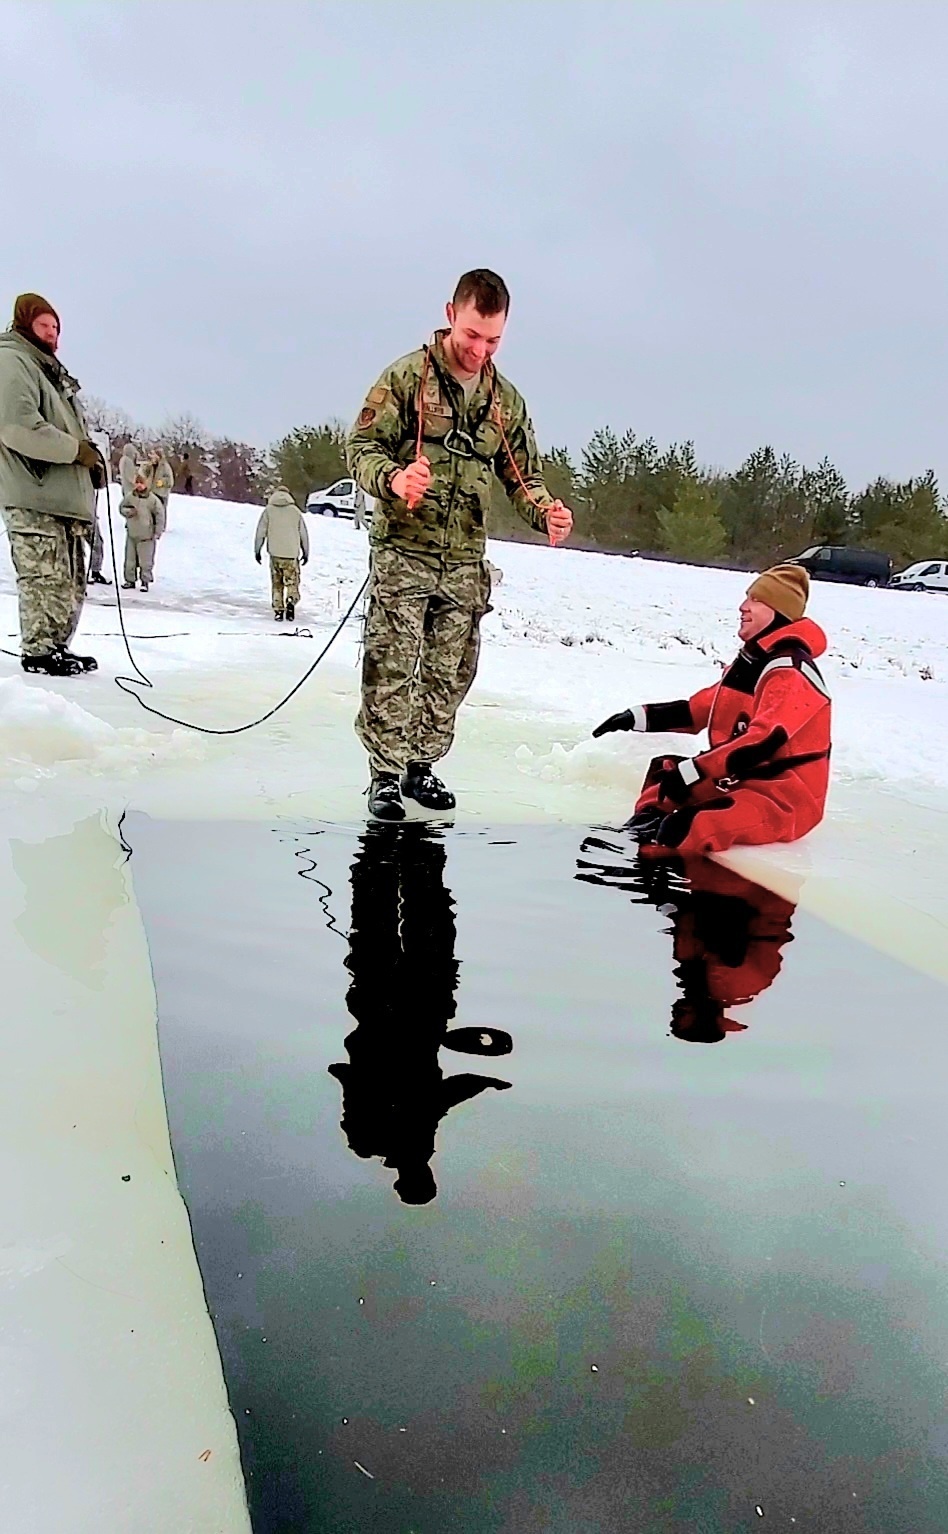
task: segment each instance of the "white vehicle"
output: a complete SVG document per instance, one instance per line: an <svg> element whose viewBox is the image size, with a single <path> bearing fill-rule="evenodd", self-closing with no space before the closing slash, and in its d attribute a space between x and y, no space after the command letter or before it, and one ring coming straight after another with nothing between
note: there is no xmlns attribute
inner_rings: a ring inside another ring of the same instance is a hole
<svg viewBox="0 0 948 1534"><path fill-rule="evenodd" d="M327 488L314 491L307 498L305 510L311 513L356 519L357 502L362 501L362 520L368 520L374 505L373 499L361 492L352 477L346 477L335 482Z"/></svg>
<svg viewBox="0 0 948 1534"><path fill-rule="evenodd" d="M916 591L939 591L948 593L948 561L942 560L918 561L900 573L893 575L890 584L903 590Z"/></svg>

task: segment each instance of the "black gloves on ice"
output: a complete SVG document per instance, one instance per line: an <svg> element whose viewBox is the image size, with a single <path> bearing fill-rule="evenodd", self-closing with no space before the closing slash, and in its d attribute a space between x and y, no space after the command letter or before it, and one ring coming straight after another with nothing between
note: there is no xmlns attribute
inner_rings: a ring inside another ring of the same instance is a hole
<svg viewBox="0 0 948 1534"><path fill-rule="evenodd" d="M593 730L592 734L594 738L598 738L608 733L619 731L630 731L635 729L634 713L631 709L615 713L604 721Z"/></svg>
<svg viewBox="0 0 948 1534"><path fill-rule="evenodd" d="M679 766L675 765L663 773L659 780L659 792L662 799L669 800L677 804L683 804L690 794L690 788L683 778Z"/></svg>

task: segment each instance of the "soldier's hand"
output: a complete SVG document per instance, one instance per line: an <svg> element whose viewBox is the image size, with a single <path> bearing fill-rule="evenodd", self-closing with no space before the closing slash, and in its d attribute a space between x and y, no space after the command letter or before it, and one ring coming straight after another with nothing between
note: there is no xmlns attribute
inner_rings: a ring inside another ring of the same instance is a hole
<svg viewBox="0 0 948 1534"><path fill-rule="evenodd" d="M262 552L255 552L255 559L258 564L262 564Z"/></svg>
<svg viewBox="0 0 948 1534"><path fill-rule="evenodd" d="M91 471L95 470L104 471L104 464L101 453L97 446L89 439L80 440L75 462L81 466Z"/></svg>
<svg viewBox="0 0 948 1534"><path fill-rule="evenodd" d="M571 511L558 499L547 511L546 516L547 529L550 543L554 547L564 542L569 536L573 527L573 517Z"/></svg>
<svg viewBox="0 0 948 1534"><path fill-rule="evenodd" d="M405 501L412 510L417 505L427 491L431 481L431 472L430 463L426 456L421 456L405 469L397 471L392 477L390 483L391 490L396 497Z"/></svg>

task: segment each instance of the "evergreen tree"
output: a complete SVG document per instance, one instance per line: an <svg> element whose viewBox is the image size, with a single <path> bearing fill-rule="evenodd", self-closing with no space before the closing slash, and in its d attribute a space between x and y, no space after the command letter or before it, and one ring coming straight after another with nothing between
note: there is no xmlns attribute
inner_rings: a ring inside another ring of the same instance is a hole
<svg viewBox="0 0 948 1534"><path fill-rule="evenodd" d="M657 520L665 551L678 558L699 561L712 561L722 556L727 544L727 534L720 516L720 502L712 485L696 476L681 479L672 509L662 507L657 513Z"/></svg>
<svg viewBox="0 0 948 1534"><path fill-rule="evenodd" d="M345 450L346 430L339 422L331 422L316 426L303 426L296 428L270 448L269 464L274 480L285 484L302 507L313 490L325 488L346 474Z"/></svg>

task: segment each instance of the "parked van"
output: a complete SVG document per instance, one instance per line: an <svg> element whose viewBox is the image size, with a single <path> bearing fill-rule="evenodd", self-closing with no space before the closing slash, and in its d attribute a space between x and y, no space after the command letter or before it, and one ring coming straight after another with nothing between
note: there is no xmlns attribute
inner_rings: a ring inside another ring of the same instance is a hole
<svg viewBox="0 0 948 1534"><path fill-rule="evenodd" d="M948 592L948 561L937 560L935 561L918 561L900 573L893 575L891 582L892 586L906 591L919 591L923 590Z"/></svg>
<svg viewBox="0 0 948 1534"><path fill-rule="evenodd" d="M879 552L843 546L814 546L790 562L804 566L813 579L859 584L870 587L880 587L888 583L892 573L892 561L890 557Z"/></svg>
<svg viewBox="0 0 948 1534"><path fill-rule="evenodd" d="M364 503L363 517L367 519L371 514L374 504L373 499L359 491L354 479L347 477L335 482L327 488L314 491L307 498L305 509L311 513L340 517L355 518L358 496Z"/></svg>

